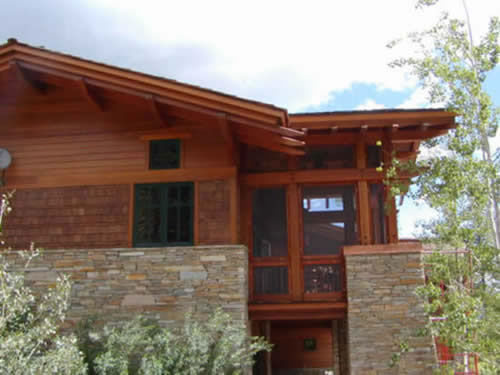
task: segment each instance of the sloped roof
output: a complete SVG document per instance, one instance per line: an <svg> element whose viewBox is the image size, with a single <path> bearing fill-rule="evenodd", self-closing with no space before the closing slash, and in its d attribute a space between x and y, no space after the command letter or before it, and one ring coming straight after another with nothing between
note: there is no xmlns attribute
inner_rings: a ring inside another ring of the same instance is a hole
<svg viewBox="0 0 500 375"><path fill-rule="evenodd" d="M303 153L302 148L307 144L320 144L335 141L342 143L351 142L362 134L367 139L380 137L380 130L400 130L396 138L400 142L412 143L415 151L418 141L444 134L455 125L455 114L442 109L390 109L363 111L347 111L302 113L288 114L287 110L269 104L247 99L165 78L129 70L34 46L19 42L15 39L9 39L7 43L0 46L0 72L10 69L33 72L79 82L86 91L89 86L137 96L150 101L155 105L168 105L194 111L203 115L218 119L222 116L233 128L233 134L242 142L298 156Z"/></svg>

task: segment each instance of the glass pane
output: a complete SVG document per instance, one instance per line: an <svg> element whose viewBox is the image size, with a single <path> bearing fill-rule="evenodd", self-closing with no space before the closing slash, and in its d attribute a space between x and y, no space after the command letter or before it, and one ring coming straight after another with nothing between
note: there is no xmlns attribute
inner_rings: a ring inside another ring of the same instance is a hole
<svg viewBox="0 0 500 375"><path fill-rule="evenodd" d="M339 264L323 264L321 265L306 265L304 268L304 285L306 294L316 293L320 293L341 292L342 290L341 268Z"/></svg>
<svg viewBox="0 0 500 375"><path fill-rule="evenodd" d="M253 252L253 256L257 257L278 256L287 256L287 246L286 193L284 188L273 188L271 189L257 189L253 195L253 227L254 233Z"/></svg>
<svg viewBox="0 0 500 375"><path fill-rule="evenodd" d="M245 167L247 172L263 172L284 171L288 170L288 158L286 154L280 153L257 147L247 146L246 150L245 163Z"/></svg>
<svg viewBox="0 0 500 375"><path fill-rule="evenodd" d="M339 255L342 247L347 244L353 244L357 242L356 215L354 196L354 189L350 186L323 186L319 187L305 187L303 190L303 205L304 255Z"/></svg>
<svg viewBox="0 0 500 375"><path fill-rule="evenodd" d="M258 267L254 269L254 290L255 294L259 295L266 294L288 294L288 271L287 267Z"/></svg>
<svg viewBox="0 0 500 375"><path fill-rule="evenodd" d="M161 242L160 227L161 220L160 217L160 209L156 208L140 207L138 210L138 214L136 234L136 242L142 243L151 242Z"/></svg>
<svg viewBox="0 0 500 375"><path fill-rule="evenodd" d="M333 197L321 198L304 198L303 203L303 208L310 212L331 211L343 211L343 199L341 195Z"/></svg>
<svg viewBox="0 0 500 375"><path fill-rule="evenodd" d="M180 241L183 242L189 242L191 238L191 208L189 207L181 207L180 210Z"/></svg>
<svg viewBox="0 0 500 375"><path fill-rule="evenodd" d="M380 166L382 161L382 147L374 145L368 145L366 148L366 164L368 168L376 168Z"/></svg>
<svg viewBox="0 0 500 375"><path fill-rule="evenodd" d="M179 140L155 140L150 142L150 169L166 169L179 168L180 162L180 144Z"/></svg>
<svg viewBox="0 0 500 375"><path fill-rule="evenodd" d="M179 203L179 196L178 198L179 192L179 187L174 185L168 187L168 204L169 206L176 205Z"/></svg>
<svg viewBox="0 0 500 375"><path fill-rule="evenodd" d="M170 242L178 242L179 240L178 224L179 218L179 209L176 207L169 207L167 211L167 241Z"/></svg>
<svg viewBox="0 0 500 375"><path fill-rule="evenodd" d="M374 244L382 244L386 243L385 215L384 208L384 188L383 184L370 184L370 206L372 214L372 228L374 239Z"/></svg>
<svg viewBox="0 0 500 375"><path fill-rule="evenodd" d="M316 146L308 148L306 155L299 159L299 169L331 169L354 168L354 150L353 146Z"/></svg>
<svg viewBox="0 0 500 375"><path fill-rule="evenodd" d="M181 186L180 190L180 199L182 204L187 205L191 204L192 200L192 186Z"/></svg>

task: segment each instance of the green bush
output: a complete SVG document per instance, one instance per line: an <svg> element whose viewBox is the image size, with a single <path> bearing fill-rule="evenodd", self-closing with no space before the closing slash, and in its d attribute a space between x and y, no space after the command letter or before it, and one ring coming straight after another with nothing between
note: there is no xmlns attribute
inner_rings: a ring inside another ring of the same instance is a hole
<svg viewBox="0 0 500 375"><path fill-rule="evenodd" d="M254 354L262 350L270 350L271 346L262 338L250 337L244 324L232 321L229 315L218 308L207 321L197 322L188 315L183 328L178 330L172 330L161 328L154 322L141 318L137 318L121 326L106 329L103 335L104 350L95 360L94 367L97 374L102 375L160 375L241 374L246 369L252 368Z"/></svg>
<svg viewBox="0 0 500 375"><path fill-rule="evenodd" d="M14 270L6 259L5 250L0 253L0 374L22 375L31 374L53 374L74 375L86 373L86 367L77 346L75 336L60 336L57 329L64 320L68 308L71 285L66 277L58 278L55 288L50 289L40 297L36 297L29 288L24 285L24 272ZM33 258L40 254L35 248L18 253L25 258L25 269ZM7 196L4 194L0 208L0 237L2 220L9 210Z"/></svg>

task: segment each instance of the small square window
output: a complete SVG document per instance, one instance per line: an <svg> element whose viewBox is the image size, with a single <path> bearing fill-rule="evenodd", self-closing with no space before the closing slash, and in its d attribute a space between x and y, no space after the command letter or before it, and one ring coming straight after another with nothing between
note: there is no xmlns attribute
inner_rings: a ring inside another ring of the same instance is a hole
<svg viewBox="0 0 500 375"><path fill-rule="evenodd" d="M180 140L176 139L169 140L154 140L150 141L150 161L149 165L150 169L173 169L180 168Z"/></svg>
<svg viewBox="0 0 500 375"><path fill-rule="evenodd" d="M304 339L304 350L307 351L315 351L316 349L316 339L314 338L306 338L308 339Z"/></svg>

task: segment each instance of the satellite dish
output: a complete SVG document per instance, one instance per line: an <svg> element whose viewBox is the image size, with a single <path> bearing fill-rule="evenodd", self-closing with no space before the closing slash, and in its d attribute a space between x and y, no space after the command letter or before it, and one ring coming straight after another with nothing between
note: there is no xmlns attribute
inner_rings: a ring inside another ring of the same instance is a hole
<svg viewBox="0 0 500 375"><path fill-rule="evenodd" d="M10 154L6 149L0 148L0 170L3 170L9 167L12 161L12 158Z"/></svg>

